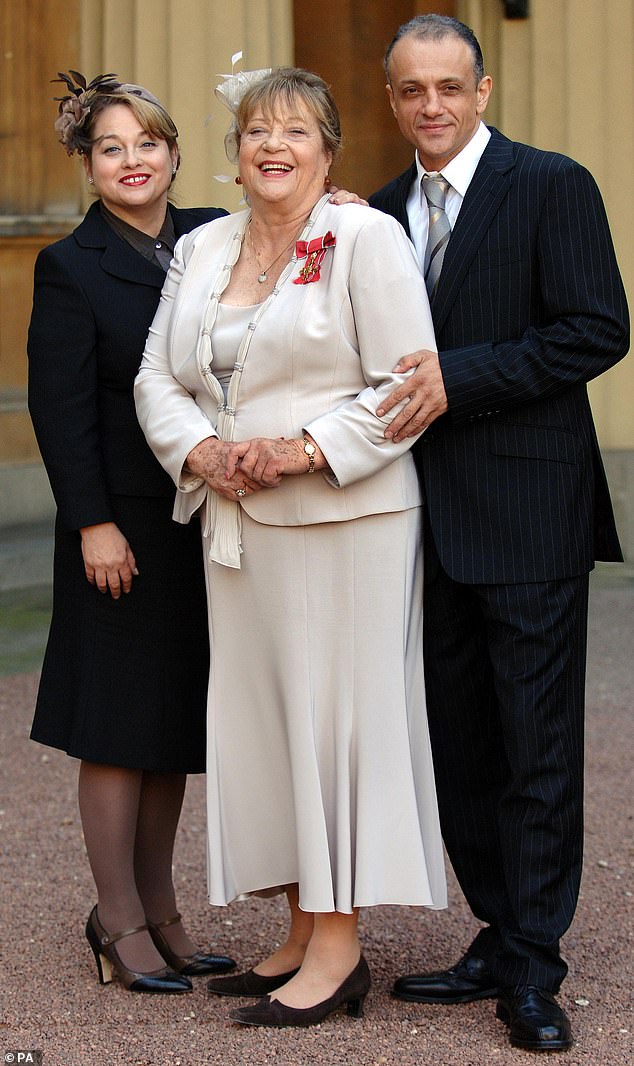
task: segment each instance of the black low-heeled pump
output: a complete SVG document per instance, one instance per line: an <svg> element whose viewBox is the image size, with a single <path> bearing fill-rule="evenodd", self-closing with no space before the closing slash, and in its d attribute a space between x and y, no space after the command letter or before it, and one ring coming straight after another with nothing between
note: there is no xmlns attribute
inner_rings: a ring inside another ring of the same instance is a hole
<svg viewBox="0 0 634 1066"><path fill-rule="evenodd" d="M193 986L186 976L181 975L168 967L145 973L134 971L125 966L118 953L114 944L125 937L148 930L145 925L113 934L109 934L99 922L96 905L91 912L86 925L86 936L94 955L101 985L110 983L115 972L128 991L161 994L178 994L194 990Z"/></svg>
<svg viewBox="0 0 634 1066"><path fill-rule="evenodd" d="M298 969L272 976L267 976L258 974L252 970L227 977L210 980L207 984L208 991L213 994L221 996L242 997L250 997L254 998L264 996L285 984L297 973Z"/></svg>
<svg viewBox="0 0 634 1066"><path fill-rule="evenodd" d="M279 1027L305 1027L318 1024L342 1005L346 1006L348 1016L358 1019L362 1016L364 1001L371 985L370 971L362 955L357 965L331 997L317 1004L307 1008L294 1008L267 997L253 1005L240 1008L229 1013L231 1020L242 1025Z"/></svg>
<svg viewBox="0 0 634 1066"><path fill-rule="evenodd" d="M211 974L221 974L229 972L236 967L236 962L228 956L204 953L200 951L188 956L180 956L172 950L161 930L165 927L175 924L181 920L181 914L158 923L147 922L147 927L151 937L157 949L168 964L179 974L190 977Z"/></svg>

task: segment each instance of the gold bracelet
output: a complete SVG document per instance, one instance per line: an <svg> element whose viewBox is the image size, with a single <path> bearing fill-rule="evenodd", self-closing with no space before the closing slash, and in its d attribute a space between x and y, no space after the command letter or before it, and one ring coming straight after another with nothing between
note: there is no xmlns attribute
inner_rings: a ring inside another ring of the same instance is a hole
<svg viewBox="0 0 634 1066"><path fill-rule="evenodd" d="M312 474L315 469L315 458L316 448L315 444L308 439L306 435L303 436L303 450L309 459L308 474Z"/></svg>

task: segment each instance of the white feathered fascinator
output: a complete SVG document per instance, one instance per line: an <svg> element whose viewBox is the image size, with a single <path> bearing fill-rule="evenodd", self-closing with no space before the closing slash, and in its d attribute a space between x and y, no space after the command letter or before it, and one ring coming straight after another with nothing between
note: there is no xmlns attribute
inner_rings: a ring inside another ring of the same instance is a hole
<svg viewBox="0 0 634 1066"><path fill-rule="evenodd" d="M224 140L226 154L230 162L237 163L238 156L237 129L235 121L235 114L246 91L256 82L270 74L272 68L235 72L234 68L236 63L242 59L243 53L238 51L231 57L232 73L217 75L224 80L215 89L215 95L232 114L232 121ZM215 179L222 181L229 181L234 179L218 174Z"/></svg>

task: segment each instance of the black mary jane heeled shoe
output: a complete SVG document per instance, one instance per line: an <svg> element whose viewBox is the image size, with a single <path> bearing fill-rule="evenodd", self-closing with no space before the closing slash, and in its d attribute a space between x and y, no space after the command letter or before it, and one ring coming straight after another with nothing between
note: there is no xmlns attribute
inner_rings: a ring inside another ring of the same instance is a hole
<svg viewBox="0 0 634 1066"><path fill-rule="evenodd" d="M236 967L236 962L228 956L205 953L200 951L188 956L180 956L172 950L161 930L166 927L175 924L181 920L181 915L177 913L175 917L156 923L148 922L147 927L151 937L157 949L170 967L178 973L187 977L211 974L222 974L228 972Z"/></svg>
<svg viewBox="0 0 634 1066"><path fill-rule="evenodd" d="M231 1020L242 1025L279 1027L306 1027L318 1024L342 1005L346 1006L348 1017L357 1018L362 1017L364 1001L371 984L370 971L362 955L357 965L331 997L317 1004L307 1008L294 1008L267 997L253 1005L239 1008L230 1012Z"/></svg>
<svg viewBox="0 0 634 1066"><path fill-rule="evenodd" d="M117 942L126 937L148 929L145 925L113 934L108 933L99 921L96 905L91 912L86 925L86 936L94 955L101 984L111 983L114 972L128 991L161 994L176 994L192 991L193 987L187 977L176 972L167 966L150 972L133 971L124 965L115 946Z"/></svg>

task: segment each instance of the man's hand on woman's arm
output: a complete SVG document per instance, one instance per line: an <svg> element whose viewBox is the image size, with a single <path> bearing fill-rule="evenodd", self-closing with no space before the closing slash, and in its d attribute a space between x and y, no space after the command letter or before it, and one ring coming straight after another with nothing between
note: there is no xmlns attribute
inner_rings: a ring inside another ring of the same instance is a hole
<svg viewBox="0 0 634 1066"><path fill-rule="evenodd" d="M406 381L395 389L377 411L377 415L381 417L403 401L408 401L402 411L397 414L385 431L385 437L397 442L419 433L448 410L448 404L438 354L429 350L423 349L401 358L394 368L394 372L403 373L415 367L414 373L410 375Z"/></svg>

